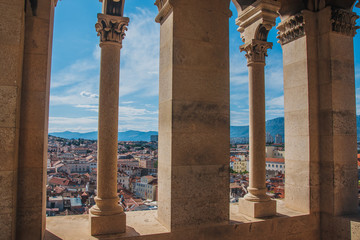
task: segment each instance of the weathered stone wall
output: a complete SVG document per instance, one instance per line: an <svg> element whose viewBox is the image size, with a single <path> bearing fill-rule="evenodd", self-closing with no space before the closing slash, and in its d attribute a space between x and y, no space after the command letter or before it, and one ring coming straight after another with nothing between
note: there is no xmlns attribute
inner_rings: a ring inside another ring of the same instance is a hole
<svg viewBox="0 0 360 240"><path fill-rule="evenodd" d="M0 94L0 187L0 210L0 239L15 239L16 219L17 178L18 174L18 144L19 138L20 116L21 87L22 77L24 38L24 0L18 0L8 1L6 0L0 0Z"/></svg>

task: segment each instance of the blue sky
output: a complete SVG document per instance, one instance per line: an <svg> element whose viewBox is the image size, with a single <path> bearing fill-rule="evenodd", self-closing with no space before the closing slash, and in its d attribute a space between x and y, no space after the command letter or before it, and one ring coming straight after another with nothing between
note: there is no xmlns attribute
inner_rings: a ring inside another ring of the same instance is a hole
<svg viewBox="0 0 360 240"><path fill-rule="evenodd" d="M54 34L52 64L50 106L49 132L69 131L88 132L97 130L97 117L98 103L100 54L99 41L94 26L97 20L97 13L101 11L101 3L97 0L65 0L58 2L55 12ZM131 19L121 52L119 131L132 130L150 131L158 129L158 103L159 35L160 25L154 21L158 9L153 4L154 0L127 0L125 4L125 15ZM239 47L242 43L234 21L238 14L232 4L233 17L229 19L230 29L230 47L231 125L248 125L248 73L244 53L239 53ZM281 45L277 43L276 34L277 30L273 28L270 32L268 40L274 43L273 49L268 52L266 71L266 101L267 109L266 114L267 120L283 116L283 82ZM360 36L359 31L355 38L356 86L358 113L360 113ZM360 16L360 9L356 8L355 12Z"/></svg>

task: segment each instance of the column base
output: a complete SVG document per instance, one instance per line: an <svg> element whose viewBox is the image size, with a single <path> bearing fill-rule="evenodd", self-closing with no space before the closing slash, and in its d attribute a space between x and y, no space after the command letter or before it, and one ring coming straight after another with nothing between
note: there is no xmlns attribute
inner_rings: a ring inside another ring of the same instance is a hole
<svg viewBox="0 0 360 240"><path fill-rule="evenodd" d="M241 213L251 217L256 218L268 217L276 215L276 202L277 201L273 200L262 202L257 202L249 201L245 199L239 199L239 210Z"/></svg>
<svg viewBox="0 0 360 240"><path fill-rule="evenodd" d="M91 236L110 234L124 233L126 230L126 216L124 212L118 213L113 214L115 215L95 215L91 213L91 210L89 214L90 222Z"/></svg>

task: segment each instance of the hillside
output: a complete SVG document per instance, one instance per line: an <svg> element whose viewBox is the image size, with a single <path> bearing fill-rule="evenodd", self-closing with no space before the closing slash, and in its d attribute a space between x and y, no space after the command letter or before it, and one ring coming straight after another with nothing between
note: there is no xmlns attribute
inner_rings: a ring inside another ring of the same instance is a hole
<svg viewBox="0 0 360 240"><path fill-rule="evenodd" d="M118 136L119 141L150 141L150 136L159 134L155 131L144 132L140 131L128 130L130 131L120 132ZM270 133L274 138L276 134L280 134L284 139L284 119L285 118L281 117L270 120L266 121L266 131ZM97 140L97 132L80 133L76 132L64 131L66 132L59 132L49 133L49 135L70 139L75 139L80 138L93 140ZM249 136L249 126L230 126L230 138L241 138ZM357 115L357 129L358 141L360 141L360 115Z"/></svg>
<svg viewBox="0 0 360 240"><path fill-rule="evenodd" d="M283 138L284 136L284 118L282 117L278 118L266 121L266 131L270 133L274 138L276 134L280 134ZM249 126L231 126L230 129L230 137L232 138L236 138L249 137Z"/></svg>

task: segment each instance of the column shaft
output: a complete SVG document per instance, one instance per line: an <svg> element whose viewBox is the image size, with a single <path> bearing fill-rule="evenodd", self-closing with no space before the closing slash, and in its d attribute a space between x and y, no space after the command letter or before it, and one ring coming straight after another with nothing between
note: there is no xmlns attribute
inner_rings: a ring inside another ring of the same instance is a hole
<svg viewBox="0 0 360 240"><path fill-rule="evenodd" d="M249 71L249 136L249 153L250 157L249 188L250 193L255 192L255 191L262 195L266 195L265 173L265 136L266 132L265 125L265 84L264 69L265 63L251 63L248 65Z"/></svg>
<svg viewBox="0 0 360 240"><path fill-rule="evenodd" d="M115 44L101 44L101 60L100 83L99 109L98 136L98 169L97 190L98 198L105 199L110 199L117 198L117 154L118 132L118 115L119 93L119 86L120 50L120 46Z"/></svg>

